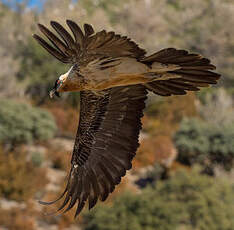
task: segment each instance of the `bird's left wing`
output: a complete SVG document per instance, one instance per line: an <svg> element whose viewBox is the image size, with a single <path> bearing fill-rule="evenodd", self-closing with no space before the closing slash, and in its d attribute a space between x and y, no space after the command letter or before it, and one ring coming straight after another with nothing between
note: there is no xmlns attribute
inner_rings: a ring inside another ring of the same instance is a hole
<svg viewBox="0 0 234 230"><path fill-rule="evenodd" d="M114 189L116 185L120 183L121 179L125 174L127 170L131 168L131 162L136 152L138 145L138 138L141 127L141 119L145 105L145 101L147 93L144 86L136 85L135 86L117 87L103 91L98 95L88 91L81 92L81 102L80 119L71 162L71 168L66 188L64 192L58 200L65 196L64 201L59 210L65 209L65 213L77 203L76 216L80 213L88 200L90 210L95 204L99 198L103 202ZM43 204L52 204L53 202Z"/></svg>

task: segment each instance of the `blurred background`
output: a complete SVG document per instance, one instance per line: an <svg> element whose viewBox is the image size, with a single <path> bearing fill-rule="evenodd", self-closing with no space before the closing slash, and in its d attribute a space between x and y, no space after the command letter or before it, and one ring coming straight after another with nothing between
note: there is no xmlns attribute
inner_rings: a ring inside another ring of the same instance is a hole
<svg viewBox="0 0 234 230"><path fill-rule="evenodd" d="M234 0L80 0L76 1L66 0L0 0L0 215L0 230L165 230L234 230L234 92ZM217 71L223 75L217 86L184 96L164 98L150 94L142 121L144 126L140 136L141 145L133 162L133 168L122 181L115 191L104 204L99 203L91 212L86 211L74 221L74 211L58 216L48 216L43 213L53 211L56 207L45 208L37 203L38 199L47 200L55 199L64 187L78 122L79 100L79 93L63 94L61 98L50 99L48 93L58 76L68 70L70 66L63 65L49 55L32 38L32 34L38 31L35 25L39 22L48 26L50 20L56 20L63 24L66 19L72 19L81 24L86 22L92 24L97 31L101 29L113 30L130 37L151 53L163 48L172 47L198 52L212 60L217 67Z"/></svg>

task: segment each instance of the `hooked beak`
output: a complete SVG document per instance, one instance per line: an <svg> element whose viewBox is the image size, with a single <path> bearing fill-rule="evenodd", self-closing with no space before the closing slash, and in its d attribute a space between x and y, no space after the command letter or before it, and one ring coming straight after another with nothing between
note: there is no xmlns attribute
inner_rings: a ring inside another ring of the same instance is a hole
<svg viewBox="0 0 234 230"><path fill-rule="evenodd" d="M52 98L54 97L54 95L58 97L60 97L58 90L61 86L63 83L60 79L56 80L55 83L54 87L49 93L50 98Z"/></svg>
<svg viewBox="0 0 234 230"><path fill-rule="evenodd" d="M66 81L73 67L71 67L69 71L66 73L60 76L59 79L58 78L55 82L54 88L49 92L50 98L53 98L55 94L58 97L60 97L59 92L63 92L64 91L63 88L65 84L66 86Z"/></svg>

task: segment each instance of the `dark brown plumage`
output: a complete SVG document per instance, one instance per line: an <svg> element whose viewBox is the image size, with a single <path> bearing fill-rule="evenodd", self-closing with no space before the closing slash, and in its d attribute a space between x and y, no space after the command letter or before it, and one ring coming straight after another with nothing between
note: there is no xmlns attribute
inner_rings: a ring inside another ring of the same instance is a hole
<svg viewBox="0 0 234 230"><path fill-rule="evenodd" d="M148 90L162 96L179 95L186 94L186 91L197 91L201 87L205 87L211 84L216 84L220 75L212 71L215 67L209 60L197 54L190 54L184 50L177 50L173 48L164 49L146 58L144 50L128 38L104 30L95 34L91 25L84 23L84 33L75 22L67 19L67 24L72 32L73 37L58 22L51 22L51 25L61 38L61 39L43 25L38 25L40 30L53 45L48 44L44 39L37 35L33 36L46 50L60 61L73 64L71 69L57 80L52 94L67 91L81 91L80 119L71 162L71 168L65 192L54 202L40 202L44 204L52 204L64 197L64 201L58 211L62 210L67 211L77 203L76 216L80 213L86 203L92 208L99 200L104 201L114 189L116 185L120 183L121 179L131 167L131 162L139 145L138 140L142 117Z"/></svg>

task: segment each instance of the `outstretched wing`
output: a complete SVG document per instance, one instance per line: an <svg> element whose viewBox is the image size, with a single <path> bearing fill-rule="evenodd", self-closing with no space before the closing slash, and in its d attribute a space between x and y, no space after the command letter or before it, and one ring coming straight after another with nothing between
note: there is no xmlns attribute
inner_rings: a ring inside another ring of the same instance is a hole
<svg viewBox="0 0 234 230"><path fill-rule="evenodd" d="M88 200L90 210L97 202L98 198L103 202L114 189L116 185L120 183L121 179L125 174L127 170L131 168L131 162L139 145L138 140L139 132L141 128L141 119L145 105L145 101L147 93L145 87L140 85L134 85L136 86L118 87L102 91L102 95L97 95L89 91L81 92L81 101L80 120L74 147L71 163L71 168L67 185L65 191L58 200L65 196L64 201L58 211L63 209L67 206L64 212L68 211L77 203L76 217L80 212ZM44 204L51 204L55 202L47 203L41 202Z"/></svg>
<svg viewBox="0 0 234 230"><path fill-rule="evenodd" d="M137 44L125 36L118 35L113 32L107 32L104 30L95 34L94 35L94 30L90 24L84 24L84 34L80 27L74 22L70 20L65 21L72 32L73 36L69 34L62 25L55 21L51 21L51 25L61 38L59 38L45 26L38 24L40 30L49 40L53 44L51 45L38 35L34 34L33 37L51 54L55 57L62 62L67 63L78 63L84 65L97 58L108 57L122 57L126 56L138 58L142 58L146 52L143 49L139 48Z"/></svg>

